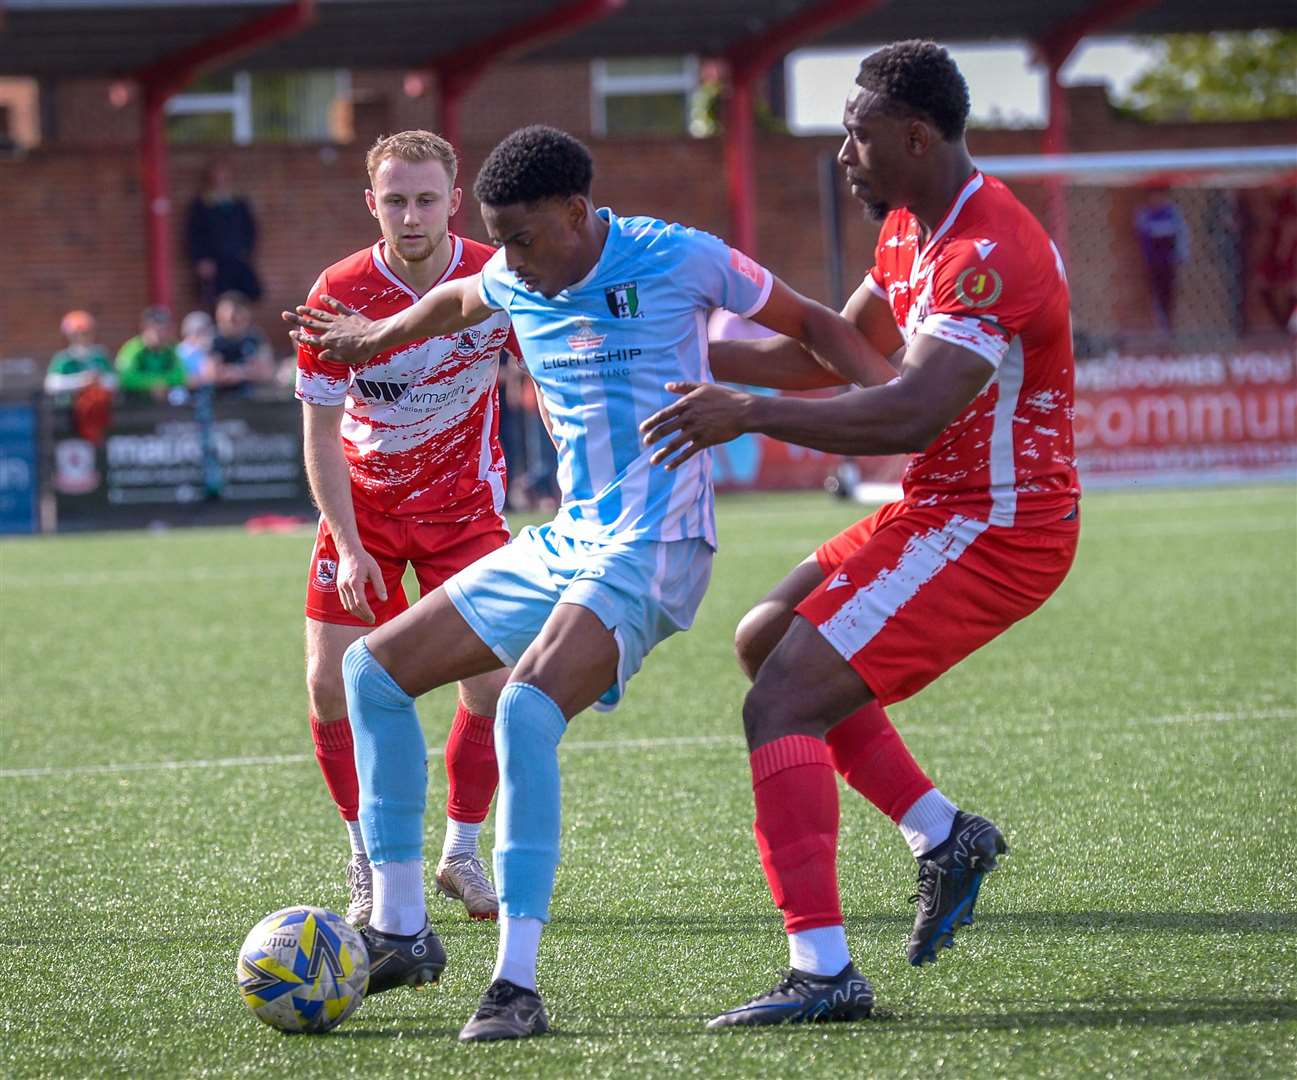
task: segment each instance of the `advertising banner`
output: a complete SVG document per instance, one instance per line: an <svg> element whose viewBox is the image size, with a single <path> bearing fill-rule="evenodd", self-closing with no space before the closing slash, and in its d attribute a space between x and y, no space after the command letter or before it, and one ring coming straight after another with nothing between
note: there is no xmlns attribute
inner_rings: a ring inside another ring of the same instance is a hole
<svg viewBox="0 0 1297 1080"><path fill-rule="evenodd" d="M32 533L37 529L39 484L38 469L38 412L32 403L0 403L0 533Z"/></svg>
<svg viewBox="0 0 1297 1080"><path fill-rule="evenodd" d="M1267 350L1233 350L1164 356L1117 356L1078 364L1075 425L1078 462L1083 484L1213 481L1297 474L1297 356L1292 348Z"/></svg>
<svg viewBox="0 0 1297 1080"><path fill-rule="evenodd" d="M82 436L66 409L55 413L50 483L55 495L59 528L102 528L146 522L185 523L230 519L263 509L302 509L309 500L302 460L301 409L294 401L201 398L183 407L151 402L118 402L103 438L94 442Z"/></svg>

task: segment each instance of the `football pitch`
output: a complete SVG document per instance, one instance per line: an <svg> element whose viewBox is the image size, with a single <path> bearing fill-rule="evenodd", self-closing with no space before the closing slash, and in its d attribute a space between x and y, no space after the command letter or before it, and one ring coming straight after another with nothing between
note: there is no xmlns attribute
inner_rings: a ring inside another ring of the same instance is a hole
<svg viewBox="0 0 1297 1080"><path fill-rule="evenodd" d="M1297 493L1290 486L1089 494L1083 502L1081 551L1070 578L1044 609L891 713L916 755L950 797L1000 824L1012 850L982 892L977 921L932 968L909 968L903 946L912 919L913 861L893 825L843 787L840 880L854 962L876 987L876 1017L856 1024L706 1034L704 1019L772 986L788 953L752 844L752 790L737 718L745 684L732 657L732 630L745 609L816 544L862 512L818 494L734 497L720 501L721 555L696 627L653 652L618 712L578 717L563 744L563 858L539 976L556 1034L524 1043L460 1046L454 1038L491 976L496 933L441 900L430 909L451 959L439 986L378 996L327 1037L282 1037L247 1012L234 986L234 958L245 931L270 910L301 902L342 909L345 837L312 758L302 682L301 609L309 538L232 529L93 535L0 543L0 789L5 841L0 890L0 1075L13 1076L555 1077L1164 1076L1293 1077L1297 1067ZM446 781L437 754L448 729L454 697L444 690L419 702L430 748L429 849L439 852Z"/></svg>

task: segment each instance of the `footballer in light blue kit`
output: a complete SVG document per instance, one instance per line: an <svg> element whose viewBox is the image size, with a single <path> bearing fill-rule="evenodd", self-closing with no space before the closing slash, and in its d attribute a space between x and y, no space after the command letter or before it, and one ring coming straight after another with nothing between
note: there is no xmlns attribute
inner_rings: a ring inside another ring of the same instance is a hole
<svg viewBox="0 0 1297 1080"><path fill-rule="evenodd" d="M693 387L711 382L705 326L710 311L720 306L798 340L817 363L854 381L864 380L862 339L855 327L824 306L799 295L742 253L704 232L643 217L621 217L590 202L593 162L582 143L555 128L527 127L508 136L488 155L474 187L490 237L500 248L478 274L442 283L398 315L372 322L338 302L285 314L297 341L319 347L324 358L354 364L409 340L456 332L502 309L510 315L558 452L562 504L553 522L523 532L348 649L343 662L360 788L360 822L374 870L374 910L364 934L371 958L370 994L437 979L446 955L426 916L422 852L427 755L413 700L433 688L504 666L514 669L496 708L495 740L501 775L494 859L500 899L500 937L494 978L459 1038L468 1041L527 1037L549 1030L536 985L536 958L559 857L560 815L558 745L571 718L589 706L613 708L652 647L691 624L708 582L716 540L710 456L699 452L674 471L652 462L639 425ZM779 386L778 370L720 371L725 379Z"/></svg>

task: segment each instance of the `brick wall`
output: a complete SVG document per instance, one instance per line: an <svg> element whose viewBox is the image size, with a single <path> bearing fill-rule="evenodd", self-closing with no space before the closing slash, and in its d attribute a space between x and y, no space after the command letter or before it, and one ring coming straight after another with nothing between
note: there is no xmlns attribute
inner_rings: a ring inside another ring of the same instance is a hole
<svg viewBox="0 0 1297 1080"><path fill-rule="evenodd" d="M0 357L47 356L61 345L57 328L61 314L73 306L88 308L99 318L101 341L114 348L135 332L138 313L148 300L144 223L134 139L139 125L134 103L117 110L108 105L104 83L60 83L57 92L57 136L26 156L0 160L0 268L7 286L0 294ZM267 292L259 315L283 352L289 349L276 312L299 301L321 267L372 241L376 230L364 204L363 150L377 133L436 122L432 98L407 96L401 75L356 73L355 142L345 146L256 146L229 150L237 181L257 210L262 238L257 261ZM627 213L651 213L725 234L729 231L720 140L679 139L590 140L597 162L596 199ZM819 156L836 152L837 138L763 135L757 138L759 257L796 288L823 298L828 290L816 165ZM462 180L466 189L488 149L523 116L587 133L590 110L587 70L583 63L550 67L504 66L483 80L465 100ZM1119 119L1083 87L1071 132L1076 149L1114 149L1283 143L1292 133L1281 124L1143 125ZM183 252L183 215L210 151L178 146L170 157L179 314L193 305L193 290ZM870 263L874 230L847 195L840 193L848 285L857 280ZM1002 130L971 133L973 153L1026 153L1038 149L1039 131ZM468 236L483 236L477 209L468 193L456 226ZM1027 204L1041 212L1041 191L1024 187ZM1110 228L1129 231L1123 206ZM1121 240L1120 258L1129 258L1129 240Z"/></svg>

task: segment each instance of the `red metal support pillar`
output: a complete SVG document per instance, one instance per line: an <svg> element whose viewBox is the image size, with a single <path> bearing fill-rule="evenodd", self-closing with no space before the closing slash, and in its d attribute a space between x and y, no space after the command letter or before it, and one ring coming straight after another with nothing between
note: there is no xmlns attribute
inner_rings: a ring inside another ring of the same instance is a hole
<svg viewBox="0 0 1297 1080"><path fill-rule="evenodd" d="M731 244L755 258L757 240L756 229L755 138L754 73L747 71L732 72L725 133L725 156L726 184L731 216Z"/></svg>
<svg viewBox="0 0 1297 1080"><path fill-rule="evenodd" d="M149 297L152 304L172 307L175 294L173 261L171 257L171 213L165 140L165 107L167 96L145 85L141 99L142 129L140 147L142 187L147 227Z"/></svg>
<svg viewBox="0 0 1297 1080"><path fill-rule="evenodd" d="M167 100L204 71L226 63L269 42L290 35L310 25L315 19L317 0L297 0L256 19L202 41L129 76L141 88L142 130L140 145L142 188L147 227L150 303L173 307L175 294L171 236L171 201L169 192L165 132L165 107Z"/></svg>
<svg viewBox="0 0 1297 1080"><path fill-rule="evenodd" d="M1041 148L1047 154L1065 154L1067 149L1069 111L1065 91L1061 83L1060 73L1063 59L1051 58L1047 60L1047 121ZM1069 231L1067 219L1067 204L1063 178L1055 173L1046 177L1046 213L1048 230L1066 264L1069 253Z"/></svg>
<svg viewBox="0 0 1297 1080"><path fill-rule="evenodd" d="M805 41L817 37L881 4L887 0L823 0L731 47L726 56L730 71L730 93L726 115L725 148L726 187L730 205L732 243L750 255L756 255L755 116L754 88L757 81L782 57Z"/></svg>
<svg viewBox="0 0 1297 1080"><path fill-rule="evenodd" d="M461 144L461 112L463 98L492 64L524 54L547 41L562 37L591 23L604 19L625 7L628 0L573 0L571 2L499 31L467 46L435 58L427 65L437 89L441 134L459 151Z"/></svg>
<svg viewBox="0 0 1297 1080"><path fill-rule="evenodd" d="M1160 0L1097 0L1091 6L1046 32L1034 44L1036 58L1046 66L1047 88L1047 120L1042 139L1042 151L1047 154L1065 154L1068 149L1069 113L1065 90L1061 82L1061 69L1082 39L1155 3ZM1046 180L1048 228L1065 261L1068 254L1068 231L1063 177L1051 174Z"/></svg>

